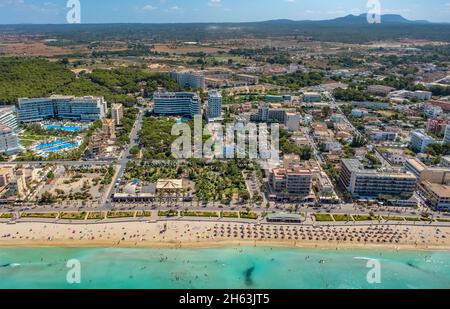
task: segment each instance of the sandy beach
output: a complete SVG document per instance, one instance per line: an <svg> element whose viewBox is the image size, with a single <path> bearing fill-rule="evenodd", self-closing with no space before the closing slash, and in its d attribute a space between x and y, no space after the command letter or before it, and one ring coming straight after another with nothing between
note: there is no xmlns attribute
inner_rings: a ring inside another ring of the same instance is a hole
<svg viewBox="0 0 450 309"><path fill-rule="evenodd" d="M46 247L50 246L65 247L150 247L173 248L221 247L228 246L266 246L334 248L377 248L427 250L450 250L450 227L444 227L376 225L360 226L324 226L278 225L262 224L182 221L154 222L124 222L89 224L68 224L32 223L0 224L0 247Z"/></svg>

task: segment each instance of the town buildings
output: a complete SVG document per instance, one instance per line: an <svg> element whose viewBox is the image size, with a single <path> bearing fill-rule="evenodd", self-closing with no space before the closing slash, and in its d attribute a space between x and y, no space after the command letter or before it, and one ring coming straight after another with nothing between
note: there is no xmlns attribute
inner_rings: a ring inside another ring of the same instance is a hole
<svg viewBox="0 0 450 309"><path fill-rule="evenodd" d="M279 123L284 124L289 131L295 131L299 130L300 126L300 115L289 110L280 108L270 108L269 104L264 104L258 109L258 113L251 115L250 120L256 122L275 123Z"/></svg>

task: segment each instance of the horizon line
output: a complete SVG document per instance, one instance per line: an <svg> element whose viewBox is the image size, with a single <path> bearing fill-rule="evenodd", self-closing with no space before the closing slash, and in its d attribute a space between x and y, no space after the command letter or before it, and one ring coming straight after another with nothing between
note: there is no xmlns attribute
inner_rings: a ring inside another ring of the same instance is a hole
<svg viewBox="0 0 450 309"><path fill-rule="evenodd" d="M38 25L56 26L71 25L140 25L173 25L180 24L178 25L195 24L243 24L260 23L277 21L300 22L321 22L332 21L343 18L350 17L357 17L369 14L364 13L358 15L350 14L328 19L298 19L300 20L285 18L278 18L262 20L252 21L202 21L180 22L97 22L68 23L12 23L4 24L0 22L0 26L15 26ZM432 21L425 19L412 20L407 18L400 14L381 14L381 17L386 16L397 16L402 18L412 23L424 22L430 24L450 24L450 22L438 21Z"/></svg>

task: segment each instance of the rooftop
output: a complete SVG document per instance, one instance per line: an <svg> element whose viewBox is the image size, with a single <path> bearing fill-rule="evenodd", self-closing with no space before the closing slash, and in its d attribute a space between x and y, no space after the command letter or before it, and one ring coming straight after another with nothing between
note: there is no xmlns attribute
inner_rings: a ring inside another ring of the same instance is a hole
<svg viewBox="0 0 450 309"><path fill-rule="evenodd" d="M430 190L440 198L445 198L450 199L450 185L446 185L431 183L427 181L428 182L424 182L424 186L428 188Z"/></svg>
<svg viewBox="0 0 450 309"><path fill-rule="evenodd" d="M175 190L182 189L183 187L183 183L182 179L159 179L156 184L156 189L159 190Z"/></svg>

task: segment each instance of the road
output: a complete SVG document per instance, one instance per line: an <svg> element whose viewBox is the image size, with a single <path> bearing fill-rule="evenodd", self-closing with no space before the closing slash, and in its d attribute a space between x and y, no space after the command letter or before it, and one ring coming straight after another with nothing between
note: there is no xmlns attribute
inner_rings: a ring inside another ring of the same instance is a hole
<svg viewBox="0 0 450 309"><path fill-rule="evenodd" d="M385 206L387 207L370 206L372 207L360 206L354 204L328 205L323 205L319 207L305 206L290 204L281 204L269 209L262 206L251 208L251 211L261 214L267 211L287 212L294 211L298 214L302 212L307 214L316 213L344 214L361 215L367 215L371 213L378 215L393 217L399 216L414 217L419 217L424 210L429 213L431 217L435 218L443 214L425 209L404 208L400 207L396 208ZM138 203L114 203L114 210L120 211L131 210L135 211L140 210L152 211L165 210L182 210L218 212L219 211L247 211L247 205L240 205L231 207L228 205L222 205L219 203L210 203L206 206L201 204L186 202L179 202L167 203L156 202ZM42 213L59 211L72 212L80 211L80 207L70 207L58 209L53 206L44 207L33 207L29 211L36 213ZM84 207L82 211L104 211L111 210L104 207ZM8 211L21 212L16 207L9 209L3 209L3 211Z"/></svg>
<svg viewBox="0 0 450 309"><path fill-rule="evenodd" d="M116 187L115 185L118 179L122 179L127 165L131 158L130 149L138 144L138 136L140 131L142 127L143 117L145 113L145 108L141 107L138 115L134 125L130 134L130 143L128 144L126 149L122 151L122 154L118 161L119 169L112 181L111 185L108 190L107 194L105 196L105 200L104 204L108 210L112 208L111 198L115 192Z"/></svg>

